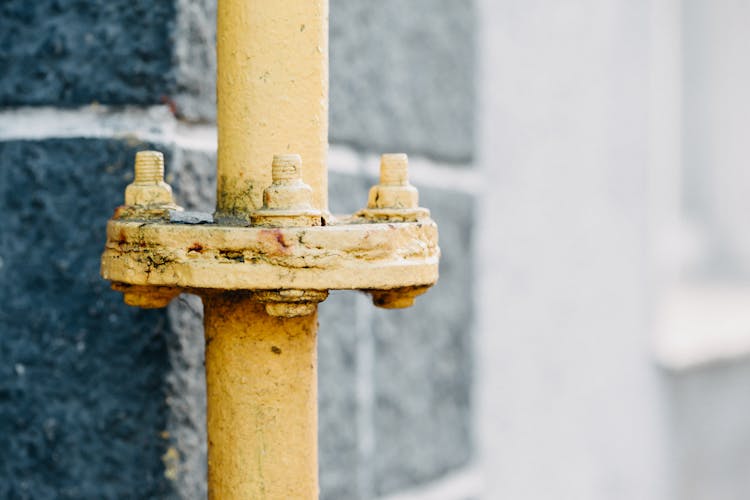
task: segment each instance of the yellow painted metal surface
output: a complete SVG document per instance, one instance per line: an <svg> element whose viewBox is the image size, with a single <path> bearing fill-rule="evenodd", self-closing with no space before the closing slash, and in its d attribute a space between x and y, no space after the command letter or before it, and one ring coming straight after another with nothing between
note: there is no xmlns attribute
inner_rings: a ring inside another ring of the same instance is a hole
<svg viewBox="0 0 750 500"><path fill-rule="evenodd" d="M217 214L220 220L246 219L250 211L261 207L263 190L271 183L270 162L275 154L292 153L300 154L304 163L302 178L313 189L313 207L327 211L327 174L326 163L328 132L328 0L219 0L218 5L217 46L218 79L217 83L219 136L217 202Z"/></svg>
<svg viewBox="0 0 750 500"><path fill-rule="evenodd" d="M317 314L293 318L269 317L260 303L239 294L222 294L205 296L206 369L208 402L207 410L209 449L209 498L217 500L250 499L313 499L318 497L317 442L317 375L316 346Z"/></svg>
<svg viewBox="0 0 750 500"><path fill-rule="evenodd" d="M429 286L437 280L439 255L437 226L431 220L425 219L419 222L403 223L350 223L321 227L276 228L223 226L210 224L192 225L136 220L113 220L108 223L106 248L102 258L102 274L107 280L139 285L178 286L187 289L263 290L284 288L322 290L337 289L378 289L387 290L403 286Z"/></svg>

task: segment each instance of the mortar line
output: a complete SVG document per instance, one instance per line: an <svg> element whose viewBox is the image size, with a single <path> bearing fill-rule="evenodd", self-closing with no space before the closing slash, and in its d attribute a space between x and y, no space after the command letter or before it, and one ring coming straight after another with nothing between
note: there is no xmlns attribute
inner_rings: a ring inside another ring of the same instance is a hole
<svg viewBox="0 0 750 500"><path fill-rule="evenodd" d="M217 147L217 133L215 124L198 124L179 121L172 115L167 106L162 105L141 107L134 106L114 107L91 105L76 108L32 107L11 108L0 112L0 141L17 140L37 140L60 138L134 139L215 154ZM410 175L413 183L419 186L433 187L477 194L481 191L481 173L471 164L457 164L443 163L419 156L410 156ZM349 147L333 143L329 149L329 172L345 174L363 174L374 179L378 176L379 155L372 153L361 153ZM364 164L363 169L354 163Z"/></svg>

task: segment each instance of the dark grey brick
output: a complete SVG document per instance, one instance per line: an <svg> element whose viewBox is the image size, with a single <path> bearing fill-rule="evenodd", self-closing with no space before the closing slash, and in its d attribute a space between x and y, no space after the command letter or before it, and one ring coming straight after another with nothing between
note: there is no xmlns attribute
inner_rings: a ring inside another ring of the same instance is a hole
<svg viewBox="0 0 750 500"><path fill-rule="evenodd" d="M474 141L475 8L473 0L386 0L375 2L364 0L332 0L330 8L331 32L331 142L350 144L359 149L381 152L418 153L447 160L464 161L472 158Z"/></svg>
<svg viewBox="0 0 750 500"><path fill-rule="evenodd" d="M173 51L172 31L175 15L174 0L113 0L101 1L79 0L4 0L0 5L0 67L3 73L0 79L0 106L57 104L74 105L96 102L108 104L151 104L161 102L175 87L172 69Z"/></svg>
<svg viewBox="0 0 750 500"><path fill-rule="evenodd" d="M173 161L166 166L166 179L173 186L176 202L188 210L197 210L211 213L215 210L216 190L216 153L177 148L174 152Z"/></svg>
<svg viewBox="0 0 750 500"><path fill-rule="evenodd" d="M177 0L177 19L175 35L175 51L177 91L175 97L178 114L189 121L215 121L216 117L216 51L216 0Z"/></svg>
<svg viewBox="0 0 750 500"><path fill-rule="evenodd" d="M105 140L51 140L40 142L0 142L0 210L3 214L0 235L0 351L0 498L34 499L41 498L164 498L173 494L161 460L168 444L163 437L167 413L163 383L169 367L164 335L168 327L165 312L128 308L99 276L99 257L103 248L105 225L115 206L122 202L123 190L131 176L131 162L137 145ZM3 4L5 10L17 3Z"/></svg>
<svg viewBox="0 0 750 500"><path fill-rule="evenodd" d="M376 349L375 382L376 399L375 416L376 449L374 455L375 486L378 494L386 494L440 477L447 471L467 464L473 453L471 430L472 342L472 240L473 200L469 195L421 188L422 204L431 208L434 220L438 221L442 254L439 283L418 300L414 307L399 311L378 310L373 317Z"/></svg>
<svg viewBox="0 0 750 500"><path fill-rule="evenodd" d="M204 364L203 307L199 297L191 295L183 294L171 303L168 309L171 329L167 334L167 343L170 361L170 370L167 376L167 402L169 409L167 426L171 446L166 463L169 476L174 480L174 485L180 499L189 500L206 498L207 492L206 388Z"/></svg>

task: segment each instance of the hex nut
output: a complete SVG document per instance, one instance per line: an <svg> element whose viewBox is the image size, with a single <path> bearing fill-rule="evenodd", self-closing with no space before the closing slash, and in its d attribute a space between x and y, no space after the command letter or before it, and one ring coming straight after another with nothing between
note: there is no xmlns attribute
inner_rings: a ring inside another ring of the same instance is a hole
<svg viewBox="0 0 750 500"><path fill-rule="evenodd" d="M312 314L316 311L317 305L328 297L328 291L314 290L297 290L286 289L282 290L267 290L254 292L255 299L264 304L268 315L278 317L293 317L306 316Z"/></svg>
<svg viewBox="0 0 750 500"><path fill-rule="evenodd" d="M255 226L280 227L293 227L320 226L322 222L322 213L312 206L312 189L302 181L301 172L302 161L300 156L296 154L274 155L272 166L272 183L263 193L264 207L251 213L251 224Z"/></svg>
<svg viewBox="0 0 750 500"><path fill-rule="evenodd" d="M429 210L419 207L418 202L419 197L417 189L408 182L408 157L404 154L385 154L381 156L380 169L380 183L370 188L367 207L355 215L369 220L394 222L407 221L414 221L422 218L429 217Z"/></svg>
<svg viewBox="0 0 750 500"><path fill-rule="evenodd" d="M169 217L169 211L183 210L174 203L171 186L164 181L164 162L163 153L156 151L141 151L136 154L135 163L135 174L134 181L125 188L125 205L118 208L115 217L120 219L131 218L162 219Z"/></svg>
<svg viewBox="0 0 750 500"><path fill-rule="evenodd" d="M406 287L387 290L372 290L368 291L372 297L373 304L379 308L390 309L399 309L411 307L414 303L416 298L426 292L431 286L420 286L418 287Z"/></svg>
<svg viewBox="0 0 750 500"><path fill-rule="evenodd" d="M124 301L127 305L147 309L155 309L167 307L170 302L180 293L180 289L175 287L143 286L131 285L117 282L110 284L113 290L122 292Z"/></svg>

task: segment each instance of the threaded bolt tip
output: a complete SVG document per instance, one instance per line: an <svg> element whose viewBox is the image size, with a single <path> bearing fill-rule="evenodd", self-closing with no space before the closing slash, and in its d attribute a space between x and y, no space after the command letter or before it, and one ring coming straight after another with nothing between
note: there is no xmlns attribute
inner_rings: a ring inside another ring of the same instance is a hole
<svg viewBox="0 0 750 500"><path fill-rule="evenodd" d="M300 155L296 154L283 154L274 156L272 166L272 180L273 182L294 180L301 179L301 165L302 161Z"/></svg>
<svg viewBox="0 0 750 500"><path fill-rule="evenodd" d="M140 151L136 153L135 162L135 177L134 182L137 184L147 184L164 182L164 158L162 153L158 151Z"/></svg>
<svg viewBox="0 0 750 500"><path fill-rule="evenodd" d="M408 184L408 156L405 154L384 154L381 156L380 169L380 185L395 185L402 186Z"/></svg>

